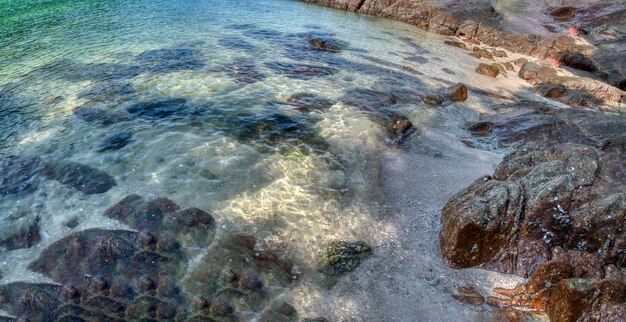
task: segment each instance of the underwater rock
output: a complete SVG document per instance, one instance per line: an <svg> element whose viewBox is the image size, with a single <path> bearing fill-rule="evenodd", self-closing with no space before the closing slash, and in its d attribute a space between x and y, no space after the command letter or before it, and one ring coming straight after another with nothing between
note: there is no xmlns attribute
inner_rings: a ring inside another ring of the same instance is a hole
<svg viewBox="0 0 626 322"><path fill-rule="evenodd" d="M183 281L184 290L193 297L197 299L191 309L191 316L204 316L216 319L222 315L237 315L244 311L253 311L260 312L267 308L272 307L272 299L269 295L267 290L289 287L298 276L291 274L292 265L271 252L259 250L255 247L256 241L252 236L235 234L221 239L211 246L199 265ZM215 303L209 303L206 299L215 299L219 299L219 306L214 308Z"/></svg>
<svg viewBox="0 0 626 322"><path fill-rule="evenodd" d="M393 145L401 145L405 143L409 140L416 134L416 130L410 120L404 116L399 115L395 115L388 130L392 136L386 141Z"/></svg>
<svg viewBox="0 0 626 322"><path fill-rule="evenodd" d="M495 66L493 64L491 65L480 63L476 69L476 72L480 74L495 78L496 77L500 74L500 70Z"/></svg>
<svg viewBox="0 0 626 322"><path fill-rule="evenodd" d="M0 308L13 315L31 321L54 321L57 317L57 309L62 303L60 299L61 286L50 284L33 284L21 282L12 283L0 285ZM15 319L11 319L7 321L15 321Z"/></svg>
<svg viewBox="0 0 626 322"><path fill-rule="evenodd" d="M106 103L117 99L126 95L130 94L134 92L133 86L128 83L116 81L117 82L101 82L97 83L93 86L79 93L77 96L80 99L86 99L95 102L99 102Z"/></svg>
<svg viewBox="0 0 626 322"><path fill-rule="evenodd" d="M126 108L128 112L135 117L151 120L161 120L171 118L186 118L191 116L201 114L202 109L192 107L188 105L186 100L182 98L162 98L144 102L136 103Z"/></svg>
<svg viewBox="0 0 626 322"><path fill-rule="evenodd" d="M383 87L371 89L359 88L349 90L341 97L341 102L347 105L352 106L365 111L378 111L383 108L398 104L417 103L423 101L423 97L418 92L393 86L387 87L383 86Z"/></svg>
<svg viewBox="0 0 626 322"><path fill-rule="evenodd" d="M259 322L294 322L298 321L298 316L297 312L294 307L287 303L277 303L268 310L267 309L261 318L260 318Z"/></svg>
<svg viewBox="0 0 626 322"><path fill-rule="evenodd" d="M244 61L240 60L231 63L226 66L228 76L234 79L238 83L250 84L262 81L267 77L265 75L258 71L253 61Z"/></svg>
<svg viewBox="0 0 626 322"><path fill-rule="evenodd" d="M176 235L176 242L180 242L182 246L205 247L211 244L215 231L215 222L212 216L208 213L196 208L192 208L181 210L177 204L166 198L156 198L148 200L138 195L129 195L105 211L104 216L116 219L138 230L149 234L145 242L149 244L154 242L157 248L168 249L176 249L176 245L167 246L166 241L171 240L168 234Z"/></svg>
<svg viewBox="0 0 626 322"><path fill-rule="evenodd" d="M137 59L142 65L145 70L155 73L167 73L183 71L195 70L203 68L205 64L203 60L201 52L195 49L187 48L165 48L146 51L138 55Z"/></svg>
<svg viewBox="0 0 626 322"><path fill-rule="evenodd" d="M360 265L362 261L368 258L372 253L372 248L363 242L355 242L335 241L326 245L319 256L319 265L318 269L323 273L332 276L339 276L353 271Z"/></svg>
<svg viewBox="0 0 626 322"><path fill-rule="evenodd" d="M276 62L274 61L265 63L265 66L273 71L278 74L289 78L303 80L308 80L319 77L332 76L340 71L332 67L312 65L292 63Z"/></svg>
<svg viewBox="0 0 626 322"><path fill-rule="evenodd" d="M128 132L118 132L113 134L103 142L99 145L97 151L100 152L104 152L110 150L118 150L124 147L131 141L132 135Z"/></svg>
<svg viewBox="0 0 626 322"><path fill-rule="evenodd" d="M40 241L39 217L23 211L19 211L0 222L1 227L3 227L0 233L0 247L4 247L8 250L12 250L25 248L29 248L36 244Z"/></svg>
<svg viewBox="0 0 626 322"><path fill-rule="evenodd" d="M325 98L316 94L310 93L297 93L292 95L288 98L286 102L290 105L294 107L298 110L302 112L311 112L316 111L321 112L326 111L332 107L336 103L333 101Z"/></svg>
<svg viewBox="0 0 626 322"><path fill-rule="evenodd" d="M94 107L88 107L82 106L74 109L73 112L74 115L86 122L101 125L109 125L129 120L132 118L127 114L118 112L108 112L100 108Z"/></svg>
<svg viewBox="0 0 626 322"><path fill-rule="evenodd" d="M554 84L547 83L536 86L533 91L547 98L554 100L572 107L582 107L595 108L602 105L603 101L585 92L569 89L560 84Z"/></svg>
<svg viewBox="0 0 626 322"><path fill-rule="evenodd" d="M116 185L114 178L105 172L96 168L76 162L68 161L62 161L58 162L50 162L44 165L40 172L41 175L48 179L57 181L64 185L72 187L86 194L97 194L106 192Z"/></svg>
<svg viewBox="0 0 626 322"><path fill-rule="evenodd" d="M564 21L568 21L574 18L576 14L576 8L571 6L564 6L560 7L552 8L549 11L549 15L556 21L562 22Z"/></svg>
<svg viewBox="0 0 626 322"><path fill-rule="evenodd" d="M316 148L322 148L326 146L326 142L316 133L315 129L303 122L293 117L277 113L246 117L244 116L237 118L236 126L233 130L233 136L238 140L245 142L258 142L274 146L277 146L284 143L289 143L295 146L301 144L309 144Z"/></svg>
<svg viewBox="0 0 626 322"><path fill-rule="evenodd" d="M311 46L318 50L326 52L334 53L338 53L342 51L345 46L341 43L331 38L311 37L308 41Z"/></svg>
<svg viewBox="0 0 626 322"><path fill-rule="evenodd" d="M0 195L25 193L32 190L35 180L35 176L38 172L41 166L41 161L39 158L23 157L19 157L15 158L0 158Z"/></svg>
<svg viewBox="0 0 626 322"><path fill-rule="evenodd" d="M37 68L34 72L42 75L46 77L60 77L67 81L76 82L92 81L105 82L132 78L140 74L140 67L131 65L111 63L94 63L88 64L80 63L67 59L63 59Z"/></svg>
<svg viewBox="0 0 626 322"><path fill-rule="evenodd" d="M29 265L29 269L48 277L65 286L55 286L50 292L55 300L41 299L29 307L20 306L19 303L9 303L10 312L18 316L37 316L46 315L51 320L107 320L116 321L123 318L133 319L146 318L173 319L183 305L182 296L175 283L184 273L187 263L185 255L178 250L165 249L157 247L161 240L151 243L146 243L145 233L117 230L90 229L71 234L51 244ZM41 284L22 284L22 288L27 291L31 289L40 292Z"/></svg>
<svg viewBox="0 0 626 322"><path fill-rule="evenodd" d="M446 43L444 44L451 46L466 50L467 50L467 47L464 42L456 41L447 40L443 42Z"/></svg>
<svg viewBox="0 0 626 322"><path fill-rule="evenodd" d="M256 47L243 39L239 38L220 38L222 39L218 39L218 45L230 49L240 51L251 52L251 53L255 51Z"/></svg>

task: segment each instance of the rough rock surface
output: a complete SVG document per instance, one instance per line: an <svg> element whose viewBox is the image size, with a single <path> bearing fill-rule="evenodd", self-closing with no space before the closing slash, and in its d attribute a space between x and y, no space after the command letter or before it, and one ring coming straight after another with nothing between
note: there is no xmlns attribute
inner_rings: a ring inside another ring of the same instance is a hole
<svg viewBox="0 0 626 322"><path fill-rule="evenodd" d="M626 118L620 115L613 115L581 109L554 110L533 102L514 103L512 111L486 116L479 122L470 126L479 137L478 141L490 138L502 145L519 147L499 164L492 176L481 178L451 198L442 211L441 251L446 262L454 268L479 267L530 278L528 282L512 290L496 289L497 297L489 297L489 302L499 305L530 308L548 314L552 321L594 320L601 316L621 316L624 304L624 265L626 260L623 249L626 244L626 172L624 168L626 161Z"/></svg>
<svg viewBox="0 0 626 322"><path fill-rule="evenodd" d="M75 232L49 245L29 266L30 270L40 273L55 282L55 284L16 282L0 285L0 309L23 320L34 321L228 321L250 320L250 313L263 313L262 321L291 321L297 318L297 313L292 306L279 300L281 291L299 278L291 273L292 265L268 250L256 250L254 237L234 234L222 237L214 243L215 223L212 215L195 208L181 210L177 204L166 198L146 199L137 195L131 195L106 210L105 215L119 220L135 230L117 230L91 229ZM208 250L196 265L190 265L194 249L208 246Z"/></svg>

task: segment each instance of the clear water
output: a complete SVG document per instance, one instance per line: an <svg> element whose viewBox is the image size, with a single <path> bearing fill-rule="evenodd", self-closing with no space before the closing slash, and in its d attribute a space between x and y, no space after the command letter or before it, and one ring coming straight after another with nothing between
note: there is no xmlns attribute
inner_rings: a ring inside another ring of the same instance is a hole
<svg viewBox="0 0 626 322"><path fill-rule="evenodd" d="M1 283L23 280L48 281L45 277L27 270L26 265L48 245L69 233L95 227L128 228L121 223L103 216L103 211L129 194L168 197L184 207L195 207L212 212L218 224L218 236L240 231L256 236L262 248L272 249L297 264L301 271L315 271L315 255L321 244L333 239L364 240L374 246L388 235L377 219L382 199L378 192L380 153L391 148L384 142L388 135L378 114L346 104L344 95L352 89L392 86L409 90L427 92L455 82L471 80L479 82L473 71L477 62L458 49L446 46L441 38L400 23L284 0L183 1L155 0L86 1L0 0L0 157L35 156L51 162L70 160L98 168L114 177L117 185L105 193L88 195L52 180L39 179L33 191L0 196L0 220L6 220L15 213L28 212L40 218L41 242L28 249L0 250ZM131 118L104 124L80 116L79 111L98 108L109 115L127 115L128 108L138 103L170 98L183 99L196 113L160 118ZM450 129L468 116L458 111L440 111L412 103L388 107L409 116L414 123ZM246 135L246 124L278 114L299 122L297 133L285 132L263 136ZM273 62L308 64L336 68L333 74L303 79L286 77L271 69ZM304 112L284 103L293 93L313 93L333 101L329 110ZM330 37L347 44L341 53L323 53L306 47L310 36ZM98 152L99 146L112 132L130 132L133 140L120 150ZM245 62L255 82L233 78L233 62ZM12 227L2 227L2 236Z"/></svg>

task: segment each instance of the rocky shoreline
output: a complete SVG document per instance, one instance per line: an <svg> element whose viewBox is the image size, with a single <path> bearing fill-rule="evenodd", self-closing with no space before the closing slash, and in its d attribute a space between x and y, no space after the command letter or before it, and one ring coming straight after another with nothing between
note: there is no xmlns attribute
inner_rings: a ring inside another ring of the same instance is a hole
<svg viewBox="0 0 626 322"><path fill-rule="evenodd" d="M537 101L501 100L496 113L483 114L478 121L467 126L470 137L461 141L470 147L513 151L504 158L492 175L480 178L450 199L442 209L440 245L445 263L454 268L478 267L529 279L511 290L495 286L485 297L472 286L460 286L451 297L466 303L499 307L492 318L515 321L536 319L536 314L546 314L551 321L626 321L625 223L626 219L626 119L624 115L624 52L622 47L608 47L607 43L621 43L625 37L621 32L612 33L612 40L599 41L608 30L617 30L622 27L626 10L611 10L611 3L599 1L577 6L547 7L545 14L552 19L553 25L543 25L550 35L512 33L502 26L502 19L491 4L499 1L475 1L460 9L449 1L436 1L322 0L301 0L307 2L402 21L431 32L452 37L446 44L469 51L469 55L487 61L476 68L477 73L492 77L514 74L533 86L533 92L569 107L562 109ZM522 54L516 60L507 56L512 54ZM617 64L608 64L605 57L610 57ZM485 14L475 14L486 7Z"/></svg>
<svg viewBox="0 0 626 322"><path fill-rule="evenodd" d="M546 7L546 16L553 18L552 24L545 24L541 27L548 31L543 34L526 33L509 31L502 25L506 23L490 1L475 1L461 6L452 1L435 1L421 0L403 1L357 0L300 0L302 1L355 12L402 21L427 31L446 36L462 41L461 43L450 42L455 46L467 49L473 47L473 54L483 52L485 47L499 48L566 68L576 74L566 78L553 78L536 81L524 78L534 85L541 84L562 85L580 95L590 95L612 105L623 103L626 84L626 50L622 45L626 35L618 31L607 34L607 30L624 30L623 26L626 15L626 11L621 8L610 10L612 3L604 1L596 1L586 6L578 6ZM480 58L492 59L492 54L488 52Z"/></svg>

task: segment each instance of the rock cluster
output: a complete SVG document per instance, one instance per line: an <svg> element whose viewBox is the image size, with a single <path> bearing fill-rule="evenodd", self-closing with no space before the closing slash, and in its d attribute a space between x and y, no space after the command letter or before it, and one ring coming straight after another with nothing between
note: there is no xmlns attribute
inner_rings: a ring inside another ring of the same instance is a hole
<svg viewBox="0 0 626 322"><path fill-rule="evenodd" d="M96 320L207 321L237 321L242 313L248 311L265 312L264 319L268 321L290 321L298 315L294 308L285 303L276 306L268 290L288 287L298 276L291 274L291 265L271 252L256 250L254 237L243 235L231 235L214 242L215 222L210 214L195 208L183 209L167 198L147 199L137 195L130 195L105 211L105 216L120 220L137 231L120 230L90 229L76 232L51 244L29 265L29 269L42 274L59 284L10 283L0 286L0 308L22 319L34 321ZM199 265L190 266L188 249L208 248L208 251Z"/></svg>

